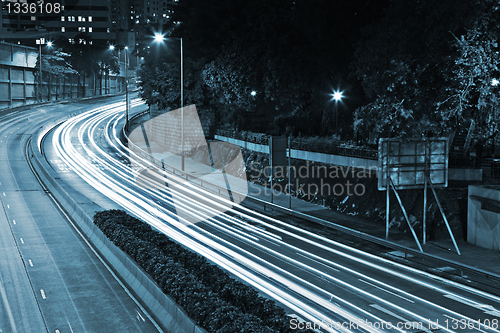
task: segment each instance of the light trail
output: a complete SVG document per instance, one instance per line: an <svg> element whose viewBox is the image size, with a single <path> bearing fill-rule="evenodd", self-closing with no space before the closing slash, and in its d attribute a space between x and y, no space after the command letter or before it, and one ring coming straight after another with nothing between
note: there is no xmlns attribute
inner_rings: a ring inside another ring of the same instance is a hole
<svg viewBox="0 0 500 333"><path fill-rule="evenodd" d="M186 182L178 176L168 174L169 187L158 187L157 183L167 177L161 170L151 173L152 179L144 177L144 181L151 189L137 186L136 180L140 172L120 162L116 157L131 158L145 169L152 168L151 163L121 144L118 133L124 107L122 102L93 110L71 118L55 130L52 143L62 160L90 185L171 238L207 258L258 289L274 298L308 320L314 322L328 322L333 319L341 322L367 320L374 322L386 322L402 317L425 323L436 322L437 318L456 318L460 320L478 320L467 315L463 307L447 308L450 299L468 300L460 305L474 304L476 311L483 303L490 310L499 308L500 298L473 288L460 285L359 250L252 211ZM350 294L352 301L336 295L310 279L318 277ZM105 150L94 140L97 135L104 136L108 146ZM425 298L436 293L442 294L439 303ZM329 260L324 252L340 257L340 262ZM500 332L492 327L481 327L474 330L484 329L489 332ZM404 290L408 284L414 290L418 285L419 293ZM381 332L377 328L363 327L368 332ZM438 325L442 331L455 332L444 325ZM375 272L377 276L384 275L384 281L369 275ZM242 218L219 213L226 210L233 215L238 215ZM300 271L292 273L288 270L292 267ZM371 291L366 291L367 283L373 287ZM189 221L205 221L195 225ZM350 329L338 328L342 331L350 333ZM321 270L312 266L320 263ZM389 310L372 303L385 305ZM380 309L378 314L372 313L374 309ZM283 241L283 235L292 240ZM247 222L262 226L264 230ZM336 331L326 327L327 331Z"/></svg>

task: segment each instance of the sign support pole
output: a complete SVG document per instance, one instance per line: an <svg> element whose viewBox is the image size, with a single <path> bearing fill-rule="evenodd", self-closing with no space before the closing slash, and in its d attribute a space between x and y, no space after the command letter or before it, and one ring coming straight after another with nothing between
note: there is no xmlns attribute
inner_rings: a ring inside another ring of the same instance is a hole
<svg viewBox="0 0 500 333"><path fill-rule="evenodd" d="M390 145L390 141L388 141L387 144L387 152L386 175L386 239L390 238L389 237L389 230L390 200L390 186L389 181L390 183L389 166L389 156L390 148L389 150Z"/></svg>
<svg viewBox="0 0 500 333"><path fill-rule="evenodd" d="M273 155L272 149L273 145L273 138L271 135L270 140L270 158L271 174L271 178L270 183L271 187L270 202L273 203L273 178L274 174Z"/></svg>
<svg viewBox="0 0 500 333"><path fill-rule="evenodd" d="M427 201L427 183L425 180L424 187L424 191L423 210L423 226L422 224L423 230L423 243L425 246L426 242L426 219ZM424 177L426 177L427 179L426 171Z"/></svg>
<svg viewBox="0 0 500 333"><path fill-rule="evenodd" d="M430 179L426 178L426 181L429 181L429 185L434 195L440 211L441 213L446 226L452 240L455 248L458 255L462 255L461 254L452 231L450 226L438 197Z"/></svg>
<svg viewBox="0 0 500 333"><path fill-rule="evenodd" d="M423 217L422 225L423 237L423 243L425 246L426 242L426 222L427 200L427 177L430 171L430 154L429 141L425 139L425 156L424 177L424 184Z"/></svg>
<svg viewBox="0 0 500 333"><path fill-rule="evenodd" d="M288 141L288 183L289 205L289 209L291 209L292 205L292 200L291 195L292 197L291 188L291 139L289 136Z"/></svg>

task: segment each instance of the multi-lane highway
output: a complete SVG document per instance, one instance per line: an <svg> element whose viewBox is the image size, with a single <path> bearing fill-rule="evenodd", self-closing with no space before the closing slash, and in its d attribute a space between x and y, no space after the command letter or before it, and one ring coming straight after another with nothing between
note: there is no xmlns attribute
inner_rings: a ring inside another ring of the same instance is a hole
<svg viewBox="0 0 500 333"><path fill-rule="evenodd" d="M60 174L62 180L71 183L77 175L89 185L77 185L89 196L93 196L92 191L96 190L177 241L197 252L281 303L292 313L298 315L302 323L291 321L292 328L302 327L304 322L323 323L321 331L355 332L359 331L376 332L394 331L407 332L500 332L500 300L498 296L467 287L359 250L292 225L262 215L228 201L159 169L141 182L153 181L148 187L137 183L140 170L152 169L150 163L123 146L118 136L124 122L124 104L107 104L76 115L56 128L44 142L48 160L57 161L53 166ZM137 99L132 104L141 104ZM228 209L228 213L218 213Z"/></svg>
<svg viewBox="0 0 500 333"><path fill-rule="evenodd" d="M26 144L38 127L51 122L56 123L72 114L77 114L100 105L102 101L86 102L75 104L58 104L27 108L23 111L3 111L0 115L0 306L0 332L32 333L51 332L158 332L157 326L136 300L129 293L88 245L40 184L30 168L26 154Z"/></svg>

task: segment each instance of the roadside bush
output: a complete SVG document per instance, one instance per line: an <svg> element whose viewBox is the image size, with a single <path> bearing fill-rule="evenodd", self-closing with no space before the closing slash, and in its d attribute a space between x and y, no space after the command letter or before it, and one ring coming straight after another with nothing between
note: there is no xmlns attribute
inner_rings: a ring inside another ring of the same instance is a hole
<svg viewBox="0 0 500 333"><path fill-rule="evenodd" d="M289 319L286 315L284 310L271 301L259 296L256 290L232 278L223 270L217 266L209 263L205 258L179 245L147 224L135 218L120 210L98 211L94 216L94 222L99 228L112 242L126 253L153 278L165 294L169 296L186 311L187 315L191 318L200 326L211 332L229 333L240 332L254 332L259 333L270 332L306 332L302 330L291 330Z"/></svg>

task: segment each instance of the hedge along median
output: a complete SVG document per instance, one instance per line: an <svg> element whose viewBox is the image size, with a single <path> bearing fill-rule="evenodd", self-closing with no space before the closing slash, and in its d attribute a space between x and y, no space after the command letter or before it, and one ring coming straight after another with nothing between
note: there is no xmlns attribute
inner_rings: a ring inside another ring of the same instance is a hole
<svg viewBox="0 0 500 333"><path fill-rule="evenodd" d="M258 332L305 332L305 330L291 329L290 318L286 316L285 311L274 302L258 295L257 291L247 285L237 281L216 265L211 264L203 257L187 249L176 243L163 234L155 230L148 224L129 215L121 210L108 210L99 212L94 215L94 223L103 233L112 242L126 253L153 278L165 294L169 296L184 309L188 316L194 320L197 324L210 332L228 333L243 332L247 333Z"/></svg>

